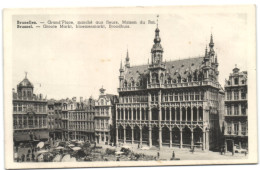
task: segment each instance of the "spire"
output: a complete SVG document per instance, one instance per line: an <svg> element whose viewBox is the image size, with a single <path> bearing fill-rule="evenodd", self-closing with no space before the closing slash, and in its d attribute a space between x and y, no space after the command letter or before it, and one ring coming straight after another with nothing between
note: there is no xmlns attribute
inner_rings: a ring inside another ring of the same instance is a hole
<svg viewBox="0 0 260 170"><path fill-rule="evenodd" d="M128 68L130 67L130 60L128 51L128 47L127 49L126 60L125 67Z"/></svg>
<svg viewBox="0 0 260 170"><path fill-rule="evenodd" d="M209 46L212 48L214 47L213 36L211 32L211 34Z"/></svg>
<svg viewBox="0 0 260 170"><path fill-rule="evenodd" d="M207 44L205 50L205 57L207 57L208 52L207 48Z"/></svg>
<svg viewBox="0 0 260 170"><path fill-rule="evenodd" d="M122 63L122 59L121 58L120 69L123 69Z"/></svg>

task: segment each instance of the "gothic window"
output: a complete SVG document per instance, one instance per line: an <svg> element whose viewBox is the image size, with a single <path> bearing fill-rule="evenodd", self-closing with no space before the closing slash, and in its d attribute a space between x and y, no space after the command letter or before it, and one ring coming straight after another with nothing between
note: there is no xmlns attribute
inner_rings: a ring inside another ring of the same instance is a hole
<svg viewBox="0 0 260 170"><path fill-rule="evenodd" d="M204 100L204 91L201 91L201 100Z"/></svg>
<svg viewBox="0 0 260 170"><path fill-rule="evenodd" d="M182 101L183 101L183 92L180 92L179 95L179 100Z"/></svg>
<svg viewBox="0 0 260 170"><path fill-rule="evenodd" d="M195 94L195 100L199 100L199 91L196 91Z"/></svg>
<svg viewBox="0 0 260 170"><path fill-rule="evenodd" d="M189 101L188 100L189 93L187 92L185 92L185 101Z"/></svg>
<svg viewBox="0 0 260 170"><path fill-rule="evenodd" d="M175 92L175 101L178 101L178 92Z"/></svg>
<svg viewBox="0 0 260 170"><path fill-rule="evenodd" d="M168 95L166 94L164 95L165 99L165 102L168 102Z"/></svg>
<svg viewBox="0 0 260 170"><path fill-rule="evenodd" d="M172 101L173 101L173 93L170 93L169 96L169 100Z"/></svg>
<svg viewBox="0 0 260 170"><path fill-rule="evenodd" d="M234 124L234 134L238 135L239 127L238 123L234 123L233 126Z"/></svg>
<svg viewBox="0 0 260 170"><path fill-rule="evenodd" d="M32 128L33 126L33 117L31 116L29 116L28 121L29 128Z"/></svg>
<svg viewBox="0 0 260 170"><path fill-rule="evenodd" d="M227 100L232 100L232 92L231 91L227 91Z"/></svg>
<svg viewBox="0 0 260 170"><path fill-rule="evenodd" d="M192 92L194 91L190 92L190 100L194 100L194 92Z"/></svg>

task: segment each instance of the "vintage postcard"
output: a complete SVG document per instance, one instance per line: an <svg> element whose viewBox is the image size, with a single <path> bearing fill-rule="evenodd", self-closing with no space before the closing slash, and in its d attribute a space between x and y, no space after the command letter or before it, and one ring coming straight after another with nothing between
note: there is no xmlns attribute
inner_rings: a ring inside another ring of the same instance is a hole
<svg viewBox="0 0 260 170"><path fill-rule="evenodd" d="M178 6L156 7L78 8L18 9L4 9L4 67L5 167L9 169L34 168L97 167L130 166L194 165L213 164L240 164L257 163L258 158L257 133L256 76L256 38L255 5L239 5L237 6Z"/></svg>

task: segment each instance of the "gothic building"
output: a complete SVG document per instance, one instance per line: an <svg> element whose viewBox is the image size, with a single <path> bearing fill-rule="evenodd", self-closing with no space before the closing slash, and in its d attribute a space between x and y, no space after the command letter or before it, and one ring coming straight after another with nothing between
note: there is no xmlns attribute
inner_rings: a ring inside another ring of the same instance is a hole
<svg viewBox="0 0 260 170"><path fill-rule="evenodd" d="M162 48L158 25L155 31L154 43L151 50L151 62L146 65L130 66L130 59L128 51L127 52L124 68L121 61L120 70L118 93L119 91L119 103L116 104L116 143L127 143L160 147L165 146L171 147L176 146L181 148L186 147L196 147L204 150L213 149L218 146L221 141L220 120L220 116L223 115L224 103L224 92L218 81L218 77L219 73L218 68L219 64L214 49L213 37L211 34L209 48L206 47L204 56L172 61L163 61L163 55L164 49Z"/></svg>
<svg viewBox="0 0 260 170"><path fill-rule="evenodd" d="M17 85L17 92L13 91L13 138L15 143L38 140L48 140L49 136L47 121L47 115L48 117L47 108L47 102L46 98L43 98L42 94L37 95L33 93L34 87L32 83L28 79L26 74L24 79Z"/></svg>
<svg viewBox="0 0 260 170"><path fill-rule="evenodd" d="M115 142L115 126L114 128L115 122L115 104L118 100L118 98L116 95L110 94L105 94L105 89L102 87L100 90L100 94L98 99L96 100L95 105L95 140L97 143L108 144L108 145Z"/></svg>
<svg viewBox="0 0 260 170"><path fill-rule="evenodd" d="M225 137L225 150L227 151L231 151L231 152L235 149L248 149L248 116L247 87L247 72L245 71L240 72L240 71L237 67L233 69L233 73L231 73L228 80L226 80L225 87L225 129L224 133Z"/></svg>

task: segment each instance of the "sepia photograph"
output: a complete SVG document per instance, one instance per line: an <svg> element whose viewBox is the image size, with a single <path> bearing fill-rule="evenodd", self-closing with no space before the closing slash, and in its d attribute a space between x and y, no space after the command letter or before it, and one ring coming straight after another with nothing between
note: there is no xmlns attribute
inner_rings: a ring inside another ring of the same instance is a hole
<svg viewBox="0 0 260 170"><path fill-rule="evenodd" d="M221 164L245 164L258 162L257 145L257 121L256 86L256 40L255 5L240 5L238 6L175 6L155 7L81 8L11 9L5 9L3 13L4 21L4 83L5 161L7 169L36 168L144 166Z"/></svg>

